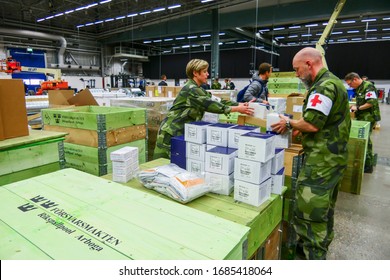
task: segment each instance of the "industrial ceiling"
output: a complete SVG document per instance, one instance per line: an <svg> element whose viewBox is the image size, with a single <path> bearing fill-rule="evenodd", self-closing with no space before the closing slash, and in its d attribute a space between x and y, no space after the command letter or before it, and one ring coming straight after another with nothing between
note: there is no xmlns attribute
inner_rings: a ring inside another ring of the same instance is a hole
<svg viewBox="0 0 390 280"><path fill-rule="evenodd" d="M220 49L229 48L252 47L272 51L284 46L314 44L320 37L339 0L256 0L252 1L232 0L211 1L207 0L168 0L164 1L138 0L18 0L9 1L0 0L1 9L0 18L0 27L43 32L63 36L73 42L69 47L87 49L88 44L98 43L104 46L124 46L137 49L141 49L160 54L210 50L212 42L219 42ZM380 40L390 40L390 0L347 0L327 41L329 43L370 42ZM55 43L43 39L22 38L18 35L2 34L0 29L0 43L9 44L38 46ZM218 34L218 41L213 41L212 34Z"/></svg>

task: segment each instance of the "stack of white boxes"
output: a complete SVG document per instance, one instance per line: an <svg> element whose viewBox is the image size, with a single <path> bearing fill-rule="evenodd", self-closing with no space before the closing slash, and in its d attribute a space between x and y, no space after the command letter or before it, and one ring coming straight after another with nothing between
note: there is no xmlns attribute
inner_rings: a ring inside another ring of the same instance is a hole
<svg viewBox="0 0 390 280"><path fill-rule="evenodd" d="M186 167L187 171L194 173L201 177L204 177L205 167L206 139L207 132L207 128L211 123L200 121L199 122L185 123L185 132L184 139L186 143Z"/></svg>
<svg viewBox="0 0 390 280"><path fill-rule="evenodd" d="M284 184L284 149L279 148L275 148L275 155L272 160L271 172L272 182L272 188L271 193L281 195Z"/></svg>
<svg viewBox="0 0 390 280"><path fill-rule="evenodd" d="M254 132L250 132L239 136L238 149L238 158L235 159L234 178L234 199L258 207L269 198L271 194L271 174L272 160L275 155L275 146L273 135Z"/></svg>
<svg viewBox="0 0 390 280"><path fill-rule="evenodd" d="M124 147L110 153L110 158L112 162L113 176L112 180L116 182L125 183L132 179L135 175L138 170L139 170L138 149L137 147Z"/></svg>

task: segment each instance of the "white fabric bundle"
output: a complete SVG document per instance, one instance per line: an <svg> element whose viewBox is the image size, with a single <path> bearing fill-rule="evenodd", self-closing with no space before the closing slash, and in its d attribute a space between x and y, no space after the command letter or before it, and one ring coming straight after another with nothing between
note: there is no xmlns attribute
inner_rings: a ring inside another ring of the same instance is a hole
<svg viewBox="0 0 390 280"><path fill-rule="evenodd" d="M144 186L150 189L153 189L163 194L183 203L186 203L196 198L201 196L210 191L210 187L205 182L203 178L197 176L197 175L179 167L175 164L170 164L137 172L137 177Z"/></svg>

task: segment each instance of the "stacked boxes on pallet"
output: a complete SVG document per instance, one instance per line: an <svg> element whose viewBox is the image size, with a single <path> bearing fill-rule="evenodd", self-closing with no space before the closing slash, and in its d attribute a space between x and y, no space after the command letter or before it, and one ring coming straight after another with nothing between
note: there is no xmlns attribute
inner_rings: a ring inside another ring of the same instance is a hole
<svg viewBox="0 0 390 280"><path fill-rule="evenodd" d="M121 98L111 99L111 106L121 107L142 108L146 109L147 120L148 140L148 160L152 160L156 141L157 137L158 130L162 121L164 120L173 104L174 98L164 97L138 97L136 98Z"/></svg>
<svg viewBox="0 0 390 280"><path fill-rule="evenodd" d="M361 188L364 172L364 164L366 156L370 127L370 123L365 121L352 120L350 135L350 138L348 142L348 161L346 170L342 181L340 190L349 193L360 194Z"/></svg>
<svg viewBox="0 0 390 280"><path fill-rule="evenodd" d="M71 167L99 176L104 175L112 171L112 163L109 156L112 151L119 149L125 146L137 147L139 152L139 162L142 163L146 161L146 127L145 123L146 119L145 109L137 108L122 108L90 106L79 106L81 107L66 108L46 109L42 110L42 117L44 124L44 129L48 130L68 133L64 144L66 167Z"/></svg>
<svg viewBox="0 0 390 280"><path fill-rule="evenodd" d="M273 94L273 96L280 94L284 95L294 93L303 93L307 90L306 89L301 81L295 76L295 72L273 72L270 77L267 84L268 89L270 94Z"/></svg>

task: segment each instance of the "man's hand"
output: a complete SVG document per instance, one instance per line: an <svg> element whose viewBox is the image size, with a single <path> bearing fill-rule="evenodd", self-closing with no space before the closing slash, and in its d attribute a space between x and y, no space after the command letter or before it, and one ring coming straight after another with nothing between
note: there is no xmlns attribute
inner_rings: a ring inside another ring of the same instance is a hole
<svg viewBox="0 0 390 280"><path fill-rule="evenodd" d="M271 125L272 130L277 133L282 134L289 130L288 129L286 126L287 121L291 120L287 117L283 115L279 115L280 121L277 123Z"/></svg>

